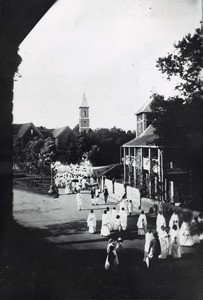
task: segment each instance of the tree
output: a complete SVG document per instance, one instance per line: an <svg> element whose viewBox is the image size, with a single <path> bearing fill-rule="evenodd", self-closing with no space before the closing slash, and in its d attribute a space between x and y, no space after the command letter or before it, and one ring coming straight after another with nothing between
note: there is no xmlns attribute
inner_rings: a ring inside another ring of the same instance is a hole
<svg viewBox="0 0 203 300"><path fill-rule="evenodd" d="M189 34L175 45L175 52L163 58L159 58L157 62L157 66L162 72L167 74L169 80L174 76L178 77L179 81L175 88L180 91L180 97L169 97L166 102L163 95L154 94L152 97L153 100L151 106L152 110L157 116L153 123L157 137L156 144L164 147L165 155L166 159L178 160L185 164L184 167L190 171L194 194L196 198L203 196L201 180L203 173L203 156L202 152L203 140L203 130L202 126L203 112L203 79L202 75L203 65L203 36L198 28L194 35Z"/></svg>
<svg viewBox="0 0 203 300"><path fill-rule="evenodd" d="M181 91L182 94L190 99L191 93L202 93L202 87L203 72L202 74L203 66L203 37L200 29L196 29L195 33L193 36L190 34L186 35L183 39L174 45L175 50L173 54L168 54L168 56L157 60L157 67L162 73L166 73L169 80L174 76L178 77L180 81L179 82L176 87L177 90Z"/></svg>

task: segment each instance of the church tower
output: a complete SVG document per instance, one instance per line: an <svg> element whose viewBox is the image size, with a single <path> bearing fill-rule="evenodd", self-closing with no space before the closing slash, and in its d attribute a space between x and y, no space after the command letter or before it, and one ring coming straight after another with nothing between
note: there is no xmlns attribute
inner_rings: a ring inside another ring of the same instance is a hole
<svg viewBox="0 0 203 300"><path fill-rule="evenodd" d="M87 131L86 132L90 129L90 127L89 112L89 108L85 94L84 92L83 97L83 98L81 106L79 108L79 132Z"/></svg>

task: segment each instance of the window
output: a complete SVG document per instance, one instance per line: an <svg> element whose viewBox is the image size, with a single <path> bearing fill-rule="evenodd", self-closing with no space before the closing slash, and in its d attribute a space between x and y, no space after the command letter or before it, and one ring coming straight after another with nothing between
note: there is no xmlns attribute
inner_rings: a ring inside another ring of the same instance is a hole
<svg viewBox="0 0 203 300"><path fill-rule="evenodd" d="M87 117L86 116L86 111L84 111L83 114L83 116Z"/></svg>

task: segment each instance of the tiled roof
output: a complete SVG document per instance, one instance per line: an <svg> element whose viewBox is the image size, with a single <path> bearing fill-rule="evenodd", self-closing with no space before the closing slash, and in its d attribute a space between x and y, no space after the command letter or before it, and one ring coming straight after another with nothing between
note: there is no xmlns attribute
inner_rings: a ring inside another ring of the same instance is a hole
<svg viewBox="0 0 203 300"><path fill-rule="evenodd" d="M79 132L79 124L78 124L72 129L74 133L77 132Z"/></svg>
<svg viewBox="0 0 203 300"><path fill-rule="evenodd" d="M31 123L17 124L13 124L13 133L15 137L16 141L17 140L23 137L27 131L31 128L32 128L42 137L43 137L42 133L35 127L33 123L29 122Z"/></svg>
<svg viewBox="0 0 203 300"><path fill-rule="evenodd" d="M69 126L65 126L65 127L58 128L53 130L52 133L54 138L56 138L66 130L70 131L68 132L72 132L72 131Z"/></svg>
<svg viewBox="0 0 203 300"><path fill-rule="evenodd" d="M141 113L145 113L152 112L152 111L150 107L150 105L152 101L153 100L149 99L135 114L136 115Z"/></svg>
<svg viewBox="0 0 203 300"><path fill-rule="evenodd" d="M152 124L147 127L147 128L139 137L135 138L132 140L124 144L122 147L139 146L158 146L155 144L155 140L159 137L155 134L155 129Z"/></svg>

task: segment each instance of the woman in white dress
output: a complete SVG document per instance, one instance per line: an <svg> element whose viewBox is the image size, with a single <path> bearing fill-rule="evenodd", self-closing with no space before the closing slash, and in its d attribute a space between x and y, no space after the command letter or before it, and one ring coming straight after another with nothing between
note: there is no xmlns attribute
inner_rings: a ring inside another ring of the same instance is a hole
<svg viewBox="0 0 203 300"><path fill-rule="evenodd" d="M143 210L142 210L138 218L137 224L138 230L138 235L143 236L144 236L147 230L147 219L145 214Z"/></svg>
<svg viewBox="0 0 203 300"><path fill-rule="evenodd" d="M129 200L128 205L128 210L130 217L133 211L133 205L132 200Z"/></svg>
<svg viewBox="0 0 203 300"><path fill-rule="evenodd" d="M120 215L117 215L114 222L113 226L113 230L118 231L120 232L122 228L121 229L121 224Z"/></svg>
<svg viewBox="0 0 203 300"><path fill-rule="evenodd" d="M146 261L147 256L149 252L150 241L151 242L153 238L153 233L151 232L151 228L148 228L146 233L145 236L145 240L144 253L144 257L143 261Z"/></svg>
<svg viewBox="0 0 203 300"><path fill-rule="evenodd" d="M82 203L83 198L80 190L79 189L76 195L76 199L78 207L78 210L81 211Z"/></svg>
<svg viewBox="0 0 203 300"><path fill-rule="evenodd" d="M111 221L112 229L115 230L117 230L113 227L115 227L115 223L116 217L118 214L118 210L117 212L116 207L113 207L113 208L111 212Z"/></svg>
<svg viewBox="0 0 203 300"><path fill-rule="evenodd" d="M121 229L125 231L127 228L127 212L123 206L120 213L119 212L121 224Z"/></svg>
<svg viewBox="0 0 203 300"><path fill-rule="evenodd" d="M189 223L185 221L183 221L179 231L180 241L180 245L183 246L193 246L194 244L193 238L192 237L190 233L190 230Z"/></svg>
<svg viewBox="0 0 203 300"><path fill-rule="evenodd" d="M175 258L181 258L183 251L180 245L179 231L177 226L175 223L170 231L170 245L169 254L173 256Z"/></svg>
<svg viewBox="0 0 203 300"><path fill-rule="evenodd" d="M66 195L71 193L70 187L70 183L68 179L66 182L65 191L65 193Z"/></svg>
<svg viewBox="0 0 203 300"><path fill-rule="evenodd" d="M107 212L105 209L102 215L102 219L101 234L103 236L109 236L110 234L110 226L109 217L107 216Z"/></svg>
<svg viewBox="0 0 203 300"><path fill-rule="evenodd" d="M166 221L163 215L163 212L161 211L159 211L157 216L156 223L156 231L159 233L161 230L161 228L163 225L165 229L166 225Z"/></svg>
<svg viewBox="0 0 203 300"><path fill-rule="evenodd" d="M175 210L171 217L169 222L169 226L171 230L173 227L173 225L176 225L179 230L179 217L176 211Z"/></svg>
<svg viewBox="0 0 203 300"><path fill-rule="evenodd" d="M166 259L169 253L169 242L168 235L164 227L165 226L161 226L161 230L159 232L159 238L161 249L161 253L159 257L159 258L164 259Z"/></svg>
<svg viewBox="0 0 203 300"><path fill-rule="evenodd" d="M93 210L91 210L88 216L87 221L87 225L89 228L89 233L93 233L92 234L96 232L96 217Z"/></svg>
<svg viewBox="0 0 203 300"><path fill-rule="evenodd" d="M109 226L111 227L109 228L111 232L112 228L111 217L111 212L109 207L106 208L108 219L109 217L109 223L110 225Z"/></svg>

